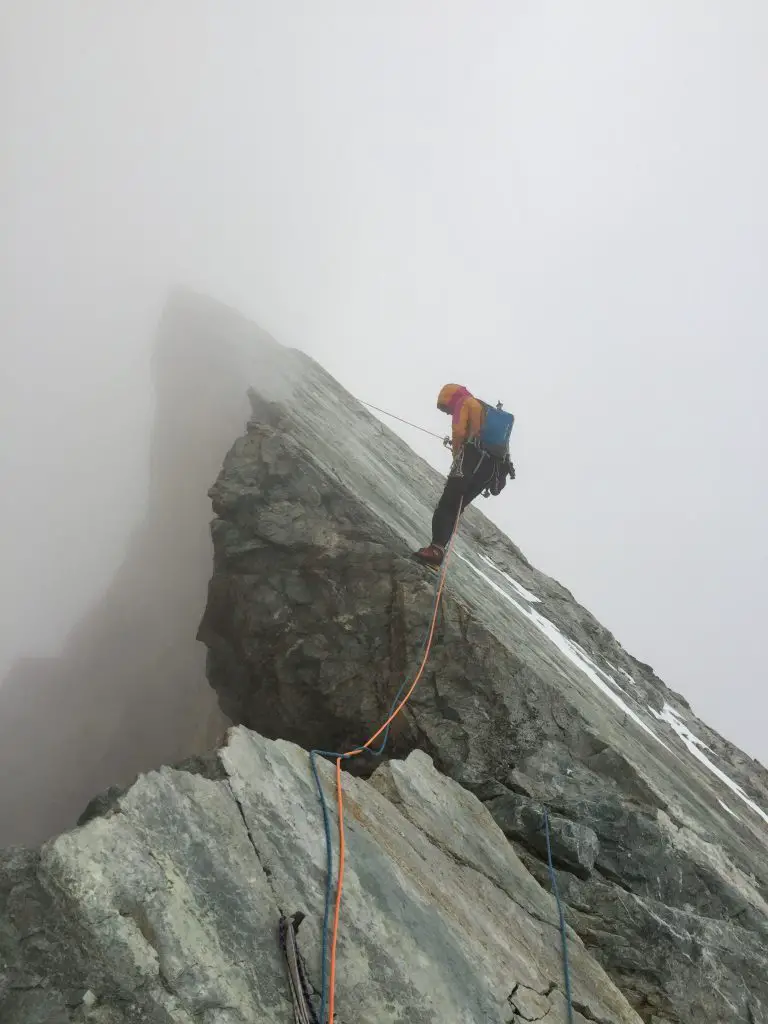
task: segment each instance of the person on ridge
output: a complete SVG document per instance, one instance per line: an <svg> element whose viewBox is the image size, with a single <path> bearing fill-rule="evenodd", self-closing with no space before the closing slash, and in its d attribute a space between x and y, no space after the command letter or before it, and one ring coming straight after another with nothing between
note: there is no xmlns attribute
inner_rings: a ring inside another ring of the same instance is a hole
<svg viewBox="0 0 768 1024"><path fill-rule="evenodd" d="M503 456L498 449L493 455L480 439L489 408L469 392L466 387L448 383L440 390L437 401L438 410L452 416L452 435L450 442L453 455L453 462L441 497L435 509L432 522L432 542L414 553L414 558L433 567L440 567L458 516L482 493L497 495L506 484L506 477L515 478L515 471L507 451Z"/></svg>

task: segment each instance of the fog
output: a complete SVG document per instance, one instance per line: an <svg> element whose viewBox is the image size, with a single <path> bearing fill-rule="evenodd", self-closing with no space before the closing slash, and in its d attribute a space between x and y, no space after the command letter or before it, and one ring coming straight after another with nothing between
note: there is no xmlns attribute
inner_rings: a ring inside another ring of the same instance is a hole
<svg viewBox="0 0 768 1024"><path fill-rule="evenodd" d="M186 284L236 306L282 341L312 354L355 395L440 434L449 424L434 408L438 388L452 380L516 412L516 482L483 507L537 566L557 578L717 730L768 763L762 633L766 619L767 403L768 142L764 128L768 83L768 7L749 0L628 3L502 0L266 2L254 0L6 0L0 9L1 235L0 679L23 657L55 657L110 585L147 510L153 412L152 349L169 287ZM392 426L437 467L448 468L440 443L393 421Z"/></svg>

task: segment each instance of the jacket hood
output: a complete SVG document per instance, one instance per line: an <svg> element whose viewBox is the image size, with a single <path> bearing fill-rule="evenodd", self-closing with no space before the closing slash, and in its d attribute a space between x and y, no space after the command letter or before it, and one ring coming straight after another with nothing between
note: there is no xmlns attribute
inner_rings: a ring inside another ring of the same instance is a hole
<svg viewBox="0 0 768 1024"><path fill-rule="evenodd" d="M451 413L455 419L463 401L473 396L465 386L454 384L448 384L442 387L438 395L437 403L438 407L446 410Z"/></svg>

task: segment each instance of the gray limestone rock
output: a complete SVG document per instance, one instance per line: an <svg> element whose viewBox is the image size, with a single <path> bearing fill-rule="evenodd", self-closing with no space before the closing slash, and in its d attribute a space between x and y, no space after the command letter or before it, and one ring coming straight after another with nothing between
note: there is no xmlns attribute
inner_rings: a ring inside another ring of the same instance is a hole
<svg viewBox="0 0 768 1024"><path fill-rule="evenodd" d="M299 937L313 986L321 985L321 928L326 875L323 822L306 751L235 727L220 752L213 776L168 768L145 775L82 826L47 843L40 854L7 852L0 862L0 1020L8 1024L284 1024L293 1021L287 976L276 933L280 913L306 913ZM415 751L406 762L389 762L371 783L343 773L347 850L338 958L337 1020L393 1024L500 1024L563 1012L560 938L554 901L530 876L480 800L437 771L428 756ZM638 1016L573 931L569 942L577 1020L640 1024ZM328 799L334 799L333 766L322 760L319 770Z"/></svg>
<svg viewBox="0 0 768 1024"><path fill-rule="evenodd" d="M518 840L545 857L547 851L544 805L509 791L486 802L495 820L509 838ZM599 843L597 836L592 828L555 815L549 815L550 847L554 863L571 870L581 877L587 878L592 870L598 853Z"/></svg>

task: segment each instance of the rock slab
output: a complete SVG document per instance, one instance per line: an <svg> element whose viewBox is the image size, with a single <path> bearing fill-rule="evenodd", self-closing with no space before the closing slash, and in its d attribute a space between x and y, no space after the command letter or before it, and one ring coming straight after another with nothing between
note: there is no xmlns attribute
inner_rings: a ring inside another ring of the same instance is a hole
<svg viewBox="0 0 768 1024"><path fill-rule="evenodd" d="M323 826L307 753L291 743L268 740L241 727L232 729L217 758L197 767L206 773L166 768L146 775L80 827L46 844L39 853L6 850L0 862L0 1019L5 1024L289 1024L293 1019L285 967L276 937L280 913L306 912L299 936L313 985L321 987L321 927L325 877ZM373 1024L507 1024L519 1020L556 1019L563 1006L560 942L555 905L522 863L480 800L437 771L427 755L415 751L406 761L386 763L369 782L344 774L347 859L338 965L338 1022L369 1021ZM577 1023L640 1024L638 1016L576 935L569 935ZM322 761L323 786L333 800L333 767Z"/></svg>

